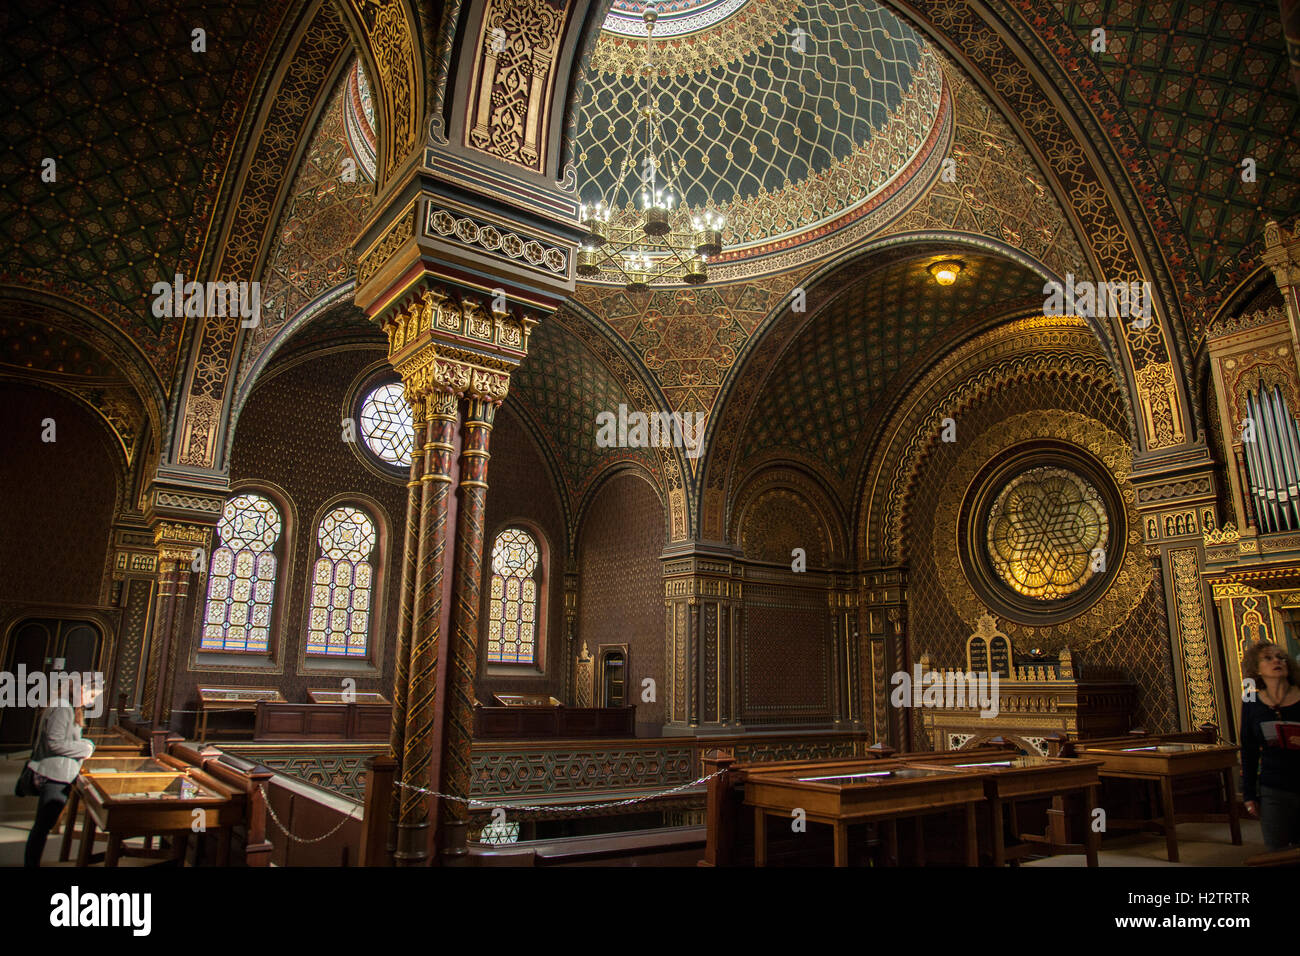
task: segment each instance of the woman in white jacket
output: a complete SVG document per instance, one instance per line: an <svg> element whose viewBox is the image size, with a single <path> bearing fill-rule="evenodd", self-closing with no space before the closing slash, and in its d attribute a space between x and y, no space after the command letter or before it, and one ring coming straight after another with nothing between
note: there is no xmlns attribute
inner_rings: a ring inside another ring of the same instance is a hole
<svg viewBox="0 0 1300 956"><path fill-rule="evenodd" d="M79 773L82 761L94 751L93 742L82 738L81 714L85 707L91 706L103 690L102 684L93 680L80 685L80 699L75 707L70 701L61 698L48 707L41 718L31 759L27 762L34 775L39 797L36 818L27 841L25 853L25 867L39 867L48 835L66 804L71 784Z"/></svg>

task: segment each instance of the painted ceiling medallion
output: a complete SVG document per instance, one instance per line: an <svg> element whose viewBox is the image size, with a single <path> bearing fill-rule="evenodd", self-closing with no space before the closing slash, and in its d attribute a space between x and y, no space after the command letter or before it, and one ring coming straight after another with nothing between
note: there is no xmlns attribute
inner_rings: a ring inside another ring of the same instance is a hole
<svg viewBox="0 0 1300 956"><path fill-rule="evenodd" d="M935 177L952 131L951 99L938 58L918 34L874 0L775 0L745 4L696 32L661 40L661 24L670 19L661 3L654 29L656 73L652 106L662 118L663 138L674 145L673 167L666 170L678 191L674 214L684 230L707 210L725 219L721 255L709 255L709 277L727 282L788 267L792 254L807 262L819 257L815 246L850 227L867 235L900 214ZM577 170L584 197L610 195L623 174L623 160L646 105L645 43L607 30L600 35L578 121ZM610 210L612 227L636 228L641 210L631 203ZM681 4L681 12L720 14L726 4Z"/></svg>

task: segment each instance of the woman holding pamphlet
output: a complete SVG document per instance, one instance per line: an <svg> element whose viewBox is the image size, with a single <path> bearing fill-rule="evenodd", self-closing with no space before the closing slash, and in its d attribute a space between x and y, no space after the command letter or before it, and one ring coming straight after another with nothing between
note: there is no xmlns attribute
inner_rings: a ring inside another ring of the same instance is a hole
<svg viewBox="0 0 1300 956"><path fill-rule="evenodd" d="M1247 812L1260 818L1264 841L1271 852L1300 845L1300 666L1277 644L1262 642L1251 646L1244 655L1242 673L1246 680L1241 722L1243 793Z"/></svg>

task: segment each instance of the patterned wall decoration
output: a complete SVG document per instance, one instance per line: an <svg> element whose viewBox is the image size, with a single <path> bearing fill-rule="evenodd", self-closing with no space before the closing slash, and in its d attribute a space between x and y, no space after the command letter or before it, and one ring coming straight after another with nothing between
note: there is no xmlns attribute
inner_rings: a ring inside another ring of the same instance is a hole
<svg viewBox="0 0 1300 956"><path fill-rule="evenodd" d="M804 330L769 373L763 391L750 412L740 445L742 461L778 449L807 460L842 481L848 478L862 451L862 437L881 413L880 396L916 353L939 335L952 335L955 319L1000 302L1035 296L1041 298L1042 281L1023 267L1004 259L975 255L962 255L966 267L955 285L941 288L925 270L930 258L892 263L840 292L829 305L810 316Z"/></svg>
<svg viewBox="0 0 1300 956"><path fill-rule="evenodd" d="M1019 418L1027 424L1025 440L1051 436L1067 442L1087 442L1087 434L1115 435L1128 426L1118 388L1103 366L1086 375L1066 356L1048 356L1057 367L1057 375L985 380L981 389L964 401L958 415L960 441L948 444L932 442L909 489L910 506L903 522L904 554L908 567L908 633L914 658L928 650L936 666L958 666L964 662L965 640L984 608L973 596L949 546L940 549L935 542L956 540L956 508L965 486L958 472L964 460L984 459L1007 440L1005 433L979 455L970 450ZM1027 628L998 617L999 628L1010 634L1018 654L1038 646L1050 653L1068 645L1083 665L1085 676L1128 678L1138 685L1139 716L1150 728L1173 729L1177 722L1167 636L1169 632L1159 575L1144 552L1135 521L1130 520L1131 536L1119 575L1130 574L1137 594L1119 577L1101 601L1115 604L1104 619L1094 621L1091 628ZM1129 462L1110 458L1107 464L1116 474L1130 513L1133 509L1132 491L1125 478ZM1020 348L1031 351L1036 337L1021 333ZM966 373L978 379L978 369Z"/></svg>
<svg viewBox="0 0 1300 956"><path fill-rule="evenodd" d="M387 746L330 744L321 746L299 745L282 745L235 744L221 749L234 755L260 764L273 771L337 793L359 802L364 799L367 770L364 762L371 757L386 755Z"/></svg>
<svg viewBox="0 0 1300 956"><path fill-rule="evenodd" d="M813 0L799 4L752 4L765 9L712 21L701 13L689 47L707 53L683 57L683 41L673 41L655 93L663 118L663 135L675 149L673 175L683 227L703 208L717 208L725 214L727 251L715 259L731 279L744 274L730 266L738 261L821 240L874 212L883 218L902 209L913 196L902 185L914 177L928 182L938 164L925 161L945 137L950 101L944 94L941 68L925 42L908 26L872 0L850 4ZM645 97L643 50L606 31L598 38L578 119L578 180L586 201L612 197L616 221L636 225L635 196L613 188L641 174L625 167L626 147ZM780 259L743 272L789 266Z"/></svg>
<svg viewBox="0 0 1300 956"><path fill-rule="evenodd" d="M738 283L711 285L702 288L658 289L638 296L619 289L583 284L575 292L574 301L594 312L630 345L660 386L672 411L711 413L722 384L760 323L785 300L804 274L794 272Z"/></svg>
<svg viewBox="0 0 1300 956"><path fill-rule="evenodd" d="M777 465L764 468L744 482L733 509L729 540L738 543L747 558L789 564L793 547L804 547L810 567L833 567L844 561L848 553L844 519L823 484L814 477L798 469Z"/></svg>
<svg viewBox="0 0 1300 956"><path fill-rule="evenodd" d="M117 326L140 347L164 384L173 381L183 321L155 318L150 309L152 283L181 271L190 276L199 235L213 213L217 180L209 174L229 161L235 127L257 74L246 65L261 61L289 4L286 0L218 2L183 0L164 9L146 2L91 2L53 9L38 0L18 0L5 6L4 30L9 57L0 108L5 143L30 145L24 153L9 152L0 181L0 282L54 290ZM190 52L190 30L202 24L209 36L207 53ZM41 180L43 157L56 160L56 183Z"/></svg>
<svg viewBox="0 0 1300 956"><path fill-rule="evenodd" d="M589 790L658 789L687 783L695 779L694 749L688 742L676 747L661 748L636 746L562 749L540 748L534 751L475 750L472 755L471 795L483 798L565 794Z"/></svg>
<svg viewBox="0 0 1300 956"><path fill-rule="evenodd" d="M933 498L927 496L909 511L913 515L922 508L934 508L933 558L950 601L972 630L989 608L972 588L952 543L963 503L970 502L965 492L981 467L1004 450L1052 437L1087 451L1111 473L1127 506L1127 537L1114 543L1119 554L1108 554L1108 564L1121 562L1114 580L1102 597L1074 616L1058 624L1036 627L999 617L999 626L1017 643L1033 642L1050 652L1064 646L1085 647L1105 639L1112 629L1129 615L1149 586L1153 572L1143 550L1142 527L1135 508L1135 494L1128 482L1132 452L1121 436L1081 414L1040 407L1037 411L1012 414L975 435L966 435L952 461L951 468ZM918 553L914 546L910 555L914 561ZM1118 524L1119 516L1110 516Z"/></svg>
<svg viewBox="0 0 1300 956"><path fill-rule="evenodd" d="M1089 68L1089 56L1072 33L1053 47L1058 63L1043 45L1056 39L1053 24L1065 25L1052 5L1044 0L988 0L986 12L952 0L920 0L912 6L948 42L965 53L965 63L1003 103L1007 112L1018 120L1028 141L1038 150L1057 182L1059 196L1067 201L1106 279L1113 281L1153 280L1157 301L1179 316L1183 307L1168 269L1159 266L1149 275L1139 248L1158 249L1163 246L1144 221L1132 222L1127 210L1141 208L1141 201L1134 195L1130 170L1121 170L1118 163L1091 165L1091 148L1080 141L1083 134L1100 143L1108 134L1123 135L1113 123L1103 130L1073 86L1078 76ZM1190 353L1181 329L1156 322L1145 328L1122 327L1128 363L1136 370L1151 365L1190 367ZM1151 390L1152 414L1170 417L1172 426L1159 436L1149 413L1138 446L1157 448L1176 443L1198 413L1185 407L1177 389L1171 394L1156 383L1139 384L1139 391ZM1019 39L1030 46L1029 58L1002 35L989 18L1002 18ZM1012 7L1021 8L1036 28L1032 28L1013 11ZM1063 95L1073 119L1056 104ZM1180 263L1172 257L1168 266L1176 272ZM1080 123L1090 128L1086 134L1080 132Z"/></svg>
<svg viewBox="0 0 1300 956"><path fill-rule="evenodd" d="M385 354L380 348L327 351L311 360L274 362L264 373L241 415L231 454L231 482L265 482L288 497L283 559L277 577L288 586L277 593L271 644L277 651L271 673L242 672L235 666L222 664L221 683L277 687L287 700L306 700L305 689L335 683L339 677L300 675L297 666L301 642L307 639L308 576L317 556L315 518L327 502L349 493L367 496L360 502L373 514L375 501L383 508L375 517L387 532L374 553L383 594L376 593L370 633L372 646L382 647L382 669L372 676L351 672L359 690L375 690L388 695L392 688L392 654L400 581L398 562L406 499L404 481L384 479L366 467L342 439L338 415L348 388L363 370ZM176 673L174 707L193 709L197 683L213 681L213 671L197 669L208 665L192 663ZM248 666L268 667L266 658L251 654ZM204 593L208 581L205 575L192 590ZM185 646L182 661L190 659L191 647ZM186 629L187 635L200 633L196 625Z"/></svg>
<svg viewBox="0 0 1300 956"><path fill-rule="evenodd" d="M578 545L579 581L577 643L586 645L595 656L601 643L628 644L627 688L637 692L646 676L657 681L657 701L648 704L635 697L638 732L656 735L665 719L664 701L670 699L665 676L665 613L660 556L665 544L664 506L650 485L636 475L616 475L601 487L583 521Z"/></svg>
<svg viewBox="0 0 1300 956"><path fill-rule="evenodd" d="M495 693L546 693L562 699L567 646L564 637L564 571L568 557L568 536L563 506L556 488L562 480L552 469L515 411L515 388L497 413L491 439L491 455L485 524L486 540L490 542L503 527L522 519L536 526L545 542L546 564L541 586L545 595L543 606L546 618L542 638L541 676L510 677L489 673L486 665L480 668L476 689L480 701L489 702ZM481 620L487 621L488 615L485 586Z"/></svg>
<svg viewBox="0 0 1300 956"><path fill-rule="evenodd" d="M1152 585L1138 605L1116 629L1109 640L1073 651L1076 670L1091 679L1115 675L1132 681L1138 686L1137 707L1134 717L1135 726L1145 727L1151 733L1174 732L1179 724L1163 577L1158 573L1152 575Z"/></svg>
<svg viewBox="0 0 1300 956"><path fill-rule="evenodd" d="M286 184L290 161L320 98L330 94L323 82L347 47L348 35L332 4L323 4L288 60L281 83L269 104L262 134L252 149L237 196L231 203L233 214L225 240L210 274L223 280L251 281L274 232L272 217L278 197ZM196 335L193 361L186 378L178 432L171 456L176 463L196 468L213 467L217 463L224 397L230 385L241 323L215 318L203 321Z"/></svg>
<svg viewBox="0 0 1300 956"><path fill-rule="evenodd" d="M1049 186L1049 182L1010 127L966 73L945 59L945 76L954 93L955 131L949 155L955 162L953 182L938 177L920 202L884 229L882 235L901 234L917 231L951 231L992 237L1037 259L1058 275L1085 277L1091 273L1083 248Z"/></svg>
<svg viewBox="0 0 1300 956"><path fill-rule="evenodd" d="M114 437L127 464L134 462L138 442L145 425L146 412L135 389L127 380L115 361L90 342L67 330L57 313L34 307L22 309L23 318L0 311L0 376L15 378L39 377L43 384L73 395L102 420Z"/></svg>
<svg viewBox="0 0 1300 956"><path fill-rule="evenodd" d="M856 538L859 554L870 561L900 562L907 499L925 455L944 449L936 444L946 416L963 421L968 410L999 388L1036 381L1073 380L1089 383L1105 401L1119 400L1119 413L1111 426L1116 431L1131 432L1132 426L1116 377L1087 324L1082 319L1037 317L1004 323L947 352L922 379L898 400L895 411L858 478L854 499L859 502Z"/></svg>
<svg viewBox="0 0 1300 956"><path fill-rule="evenodd" d="M773 489L764 493L752 503L741 521L740 544L746 559L789 564L795 548L801 548L805 551L810 567L826 567L828 550L826 529L807 503L795 492L785 489Z"/></svg>
<svg viewBox="0 0 1300 956"><path fill-rule="evenodd" d="M119 630L116 661L115 686L109 689L108 699L116 704L118 692L126 694L129 706L135 701L141 658L153 589L153 583L149 578L131 577L124 582L121 604L125 611Z"/></svg>
<svg viewBox="0 0 1300 956"><path fill-rule="evenodd" d="M830 698L831 650L830 620L824 591L750 583L745 590L742 631L743 663L741 720L747 724L789 721L812 722L830 719L832 707Z"/></svg>
<svg viewBox="0 0 1300 956"><path fill-rule="evenodd" d="M0 600L99 605L119 484L125 480L110 446L111 437L95 415L67 396L15 382L0 381L0 448L0 481L8 507L23 526L0 536ZM42 442L43 420L54 418L57 441Z"/></svg>
<svg viewBox="0 0 1300 956"><path fill-rule="evenodd" d="M556 79L554 63L569 11L562 0L488 0L483 16L472 72L474 79L467 102L465 145L540 172L546 168L551 92Z"/></svg>
<svg viewBox="0 0 1300 956"><path fill-rule="evenodd" d="M566 328L563 317L557 316L536 326L529 339L530 356L512 375L508 404L516 405L537 426L556 454L569 501L579 502L592 481L609 465L622 461L635 461L654 474L658 463L645 449L598 447L596 416L605 410L617 414L620 404L634 410L640 407L604 361ZM574 315L568 320L576 325L584 320Z"/></svg>
<svg viewBox="0 0 1300 956"><path fill-rule="evenodd" d="M421 44L416 34L428 35L427 15L421 10L419 22L412 23L410 17L411 8L402 0L346 0L359 22L379 75L372 77L379 100L380 154L387 178L408 158L421 139L426 117L424 74L420 61Z"/></svg>
<svg viewBox="0 0 1300 956"><path fill-rule="evenodd" d="M242 387L256 360L284 325L312 300L356 274L356 253L352 246L370 208L374 186L359 155L352 148L344 122L345 106L355 90L355 79L360 66L356 62L343 73L310 139L302 163L294 176L278 222L262 279L262 322L245 336L236 387ZM353 162L353 181L347 182L345 160Z"/></svg>

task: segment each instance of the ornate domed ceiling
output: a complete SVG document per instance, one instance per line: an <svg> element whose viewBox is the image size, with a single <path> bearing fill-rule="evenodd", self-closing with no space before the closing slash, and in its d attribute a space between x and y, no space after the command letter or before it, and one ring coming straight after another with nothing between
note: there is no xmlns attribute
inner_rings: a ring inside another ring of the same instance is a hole
<svg viewBox="0 0 1300 956"><path fill-rule="evenodd" d="M675 167L671 170L686 221L704 208L720 211L726 218L723 255L710 259L710 277L723 280L783 269L830 253L883 226L936 177L951 130L950 98L938 59L917 33L873 0L681 0L656 4L654 92ZM592 53L590 78L578 119L578 190L585 202L609 196L618 181L638 174L624 165L646 95L644 3L616 0ZM614 212L634 224L638 213L628 205Z"/></svg>

